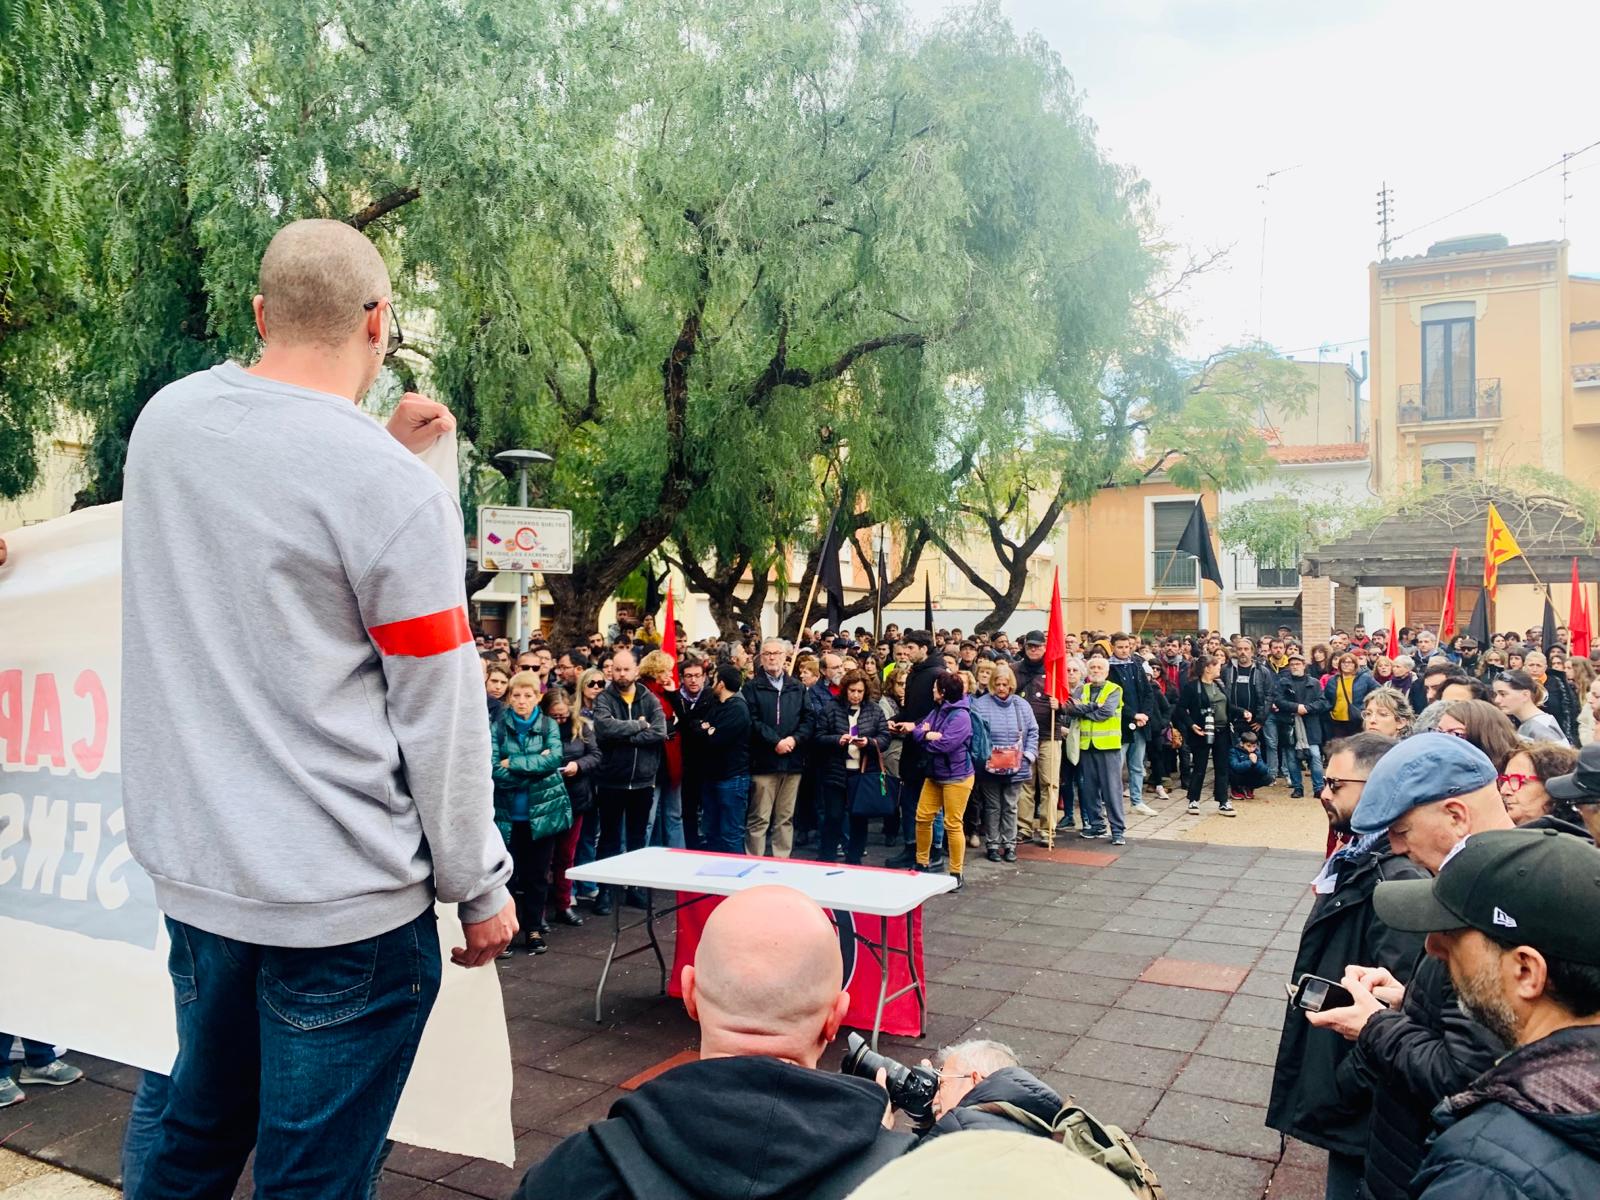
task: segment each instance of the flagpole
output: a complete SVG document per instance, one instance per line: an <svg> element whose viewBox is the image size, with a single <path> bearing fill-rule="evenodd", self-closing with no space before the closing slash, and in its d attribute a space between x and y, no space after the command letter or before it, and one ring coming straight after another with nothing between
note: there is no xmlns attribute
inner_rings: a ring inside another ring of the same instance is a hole
<svg viewBox="0 0 1600 1200"><path fill-rule="evenodd" d="M1136 640L1142 639L1142 634L1151 612L1151 605L1156 601L1152 595L1147 602L1145 613L1136 632ZM1175 551L1172 556L1170 556L1160 578L1154 586L1157 593L1163 587L1175 559ZM1198 571L1198 559L1197 561L1197 573Z"/></svg>

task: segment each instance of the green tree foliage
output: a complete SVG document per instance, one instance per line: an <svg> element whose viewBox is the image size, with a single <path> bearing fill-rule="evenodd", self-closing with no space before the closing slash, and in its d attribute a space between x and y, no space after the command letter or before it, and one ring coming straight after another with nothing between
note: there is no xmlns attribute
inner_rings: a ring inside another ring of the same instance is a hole
<svg viewBox="0 0 1600 1200"><path fill-rule="evenodd" d="M1065 508L1088 501L1102 488L1134 485L1159 477L1182 489L1217 491L1241 487L1265 476L1274 466L1261 431L1266 411L1295 412L1303 408L1309 385L1294 364L1259 346L1229 348L1196 365L1181 364L1166 344L1176 331L1163 314L1142 307L1127 328L1124 341L1102 352L1091 370L1075 376L1067 363L1045 379L1052 386L1026 398L1022 425L985 431L984 443L953 520L932 535L943 553L995 606L976 628L987 633L1000 629L1021 601L1032 556L1046 543ZM966 548L974 537L987 541L1006 576L1003 586L985 575Z"/></svg>
<svg viewBox="0 0 1600 1200"><path fill-rule="evenodd" d="M14 286L4 310L36 313L29 339L7 338L0 365L31 388L27 424L0 492L21 490L42 405L66 402L93 416L97 433L87 503L117 498L128 432L149 395L184 372L256 350L249 308L258 257L274 230L296 216L343 218L372 237L390 261L412 351L400 365L456 410L475 465L512 446L538 446L556 459L530 476L533 503L572 508L579 539L573 575L549 577L560 638L592 629L599 605L650 553L671 542L716 568L783 561L791 547L816 549L843 488L850 533L883 519L906 529L905 552L948 525L961 480L984 448L1047 443L1072 496L1111 476L1156 432L1172 370L1145 332L1159 256L1149 248L1141 181L1104 159L1062 63L1037 39L1019 37L990 4L958 12L919 35L888 0L633 0L617 5L531 0L151 0L121 30L110 74L58 69L46 82L64 119L51 135L79 231L53 267L59 287ZM1108 390L1125 396L1125 421L1099 428ZM71 0L80 14L109 16L114 0ZM1047 392L1056 411L1036 422L1031 406Z"/></svg>

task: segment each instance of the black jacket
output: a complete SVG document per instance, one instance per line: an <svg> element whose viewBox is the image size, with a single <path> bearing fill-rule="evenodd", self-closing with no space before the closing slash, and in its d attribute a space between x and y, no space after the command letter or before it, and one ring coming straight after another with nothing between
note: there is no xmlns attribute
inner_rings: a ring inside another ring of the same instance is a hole
<svg viewBox="0 0 1600 1200"><path fill-rule="evenodd" d="M1046 1084L1021 1067L1007 1067L996 1071L978 1083L954 1109L940 1117L925 1136L924 1141L946 1134L970 1130L989 1130L1014 1133L1021 1132L1043 1135L1043 1131L1020 1123L1006 1115L981 1111L978 1106L988 1103L1007 1103L1017 1106L1049 1125L1063 1107L1062 1097Z"/></svg>
<svg viewBox="0 0 1600 1200"><path fill-rule="evenodd" d="M1578 746L1577 720L1580 700L1574 687L1564 675L1550 671L1545 679L1546 698L1540 708L1554 718L1571 745Z"/></svg>
<svg viewBox="0 0 1600 1200"><path fill-rule="evenodd" d="M725 701L718 701L713 697L709 704L697 706L695 719L697 726L698 745L702 752L702 760L698 765L698 776L707 781L721 781L749 774L752 721L749 708L742 694L733 694ZM712 726L712 732L708 734L697 725L702 721Z"/></svg>
<svg viewBox="0 0 1600 1200"><path fill-rule="evenodd" d="M1126 663L1111 658L1108 675L1109 680L1121 687L1123 695L1122 722L1124 745L1128 742L1129 733L1137 727L1136 716L1143 713L1149 722L1156 713L1153 683L1142 659L1136 656Z"/></svg>
<svg viewBox="0 0 1600 1200"><path fill-rule="evenodd" d="M697 779L705 777L705 736L699 725L706 713L716 705L713 686L707 683L692 702L681 687L666 694L677 718L679 735L681 740L684 778Z"/></svg>
<svg viewBox="0 0 1600 1200"><path fill-rule="evenodd" d="M1354 1078L1374 1094L1363 1183L1374 1200L1409 1200L1410 1183L1420 1165L1432 1126L1431 1111L1443 1098L1456 1093L1489 1068L1506 1048L1494 1034L1465 1014L1458 1002L1445 963L1423 954L1409 981L1401 1008L1381 1011L1367 1021L1346 1063Z"/></svg>
<svg viewBox="0 0 1600 1200"><path fill-rule="evenodd" d="M1412 1190L1425 1200L1571 1200L1578 1197L1600 1197L1600 1028L1572 1026L1515 1050L1463 1091L1444 1100L1433 1115L1442 1131L1433 1142Z"/></svg>
<svg viewBox="0 0 1600 1200"><path fill-rule="evenodd" d="M635 683L632 702L625 701L614 683L608 683L596 699L593 710L595 732L602 759L595 781L598 787L633 790L654 788L663 756L663 748L668 736L667 718L657 698L640 681Z"/></svg>
<svg viewBox="0 0 1600 1200"><path fill-rule="evenodd" d="M584 812L593 806L593 778L602 761L592 724L585 722L581 735L575 734L574 721L570 720L566 726L559 726L563 755L563 766L574 762L578 764L578 773L572 777L562 776L574 815Z"/></svg>
<svg viewBox="0 0 1600 1200"><path fill-rule="evenodd" d="M694 1061L670 1070L614 1103L608 1119L567 1138L525 1176L517 1193L518 1200L817 1200L846 1196L858 1182L912 1145L911 1135L882 1130L885 1092L872 1082L761 1057L734 1057Z"/></svg>
<svg viewBox="0 0 1600 1200"><path fill-rule="evenodd" d="M746 683L742 692L753 721L750 755L752 775L802 773L806 760L805 749L813 734L811 704L804 686L794 676L782 675L776 687L765 671L759 671ZM776 754L776 744L789 736L795 739L795 748L786 755Z"/></svg>
<svg viewBox="0 0 1600 1200"><path fill-rule="evenodd" d="M837 789L846 787L848 767L848 750L837 740L849 732L851 708L842 696L830 699L827 708L821 712L816 744L828 752L822 762L822 783ZM884 711L878 703L869 698L862 701L857 718L857 735L868 738L872 744L860 748L859 757L861 770L870 774L881 771L883 753L889 748L890 736Z"/></svg>
<svg viewBox="0 0 1600 1200"><path fill-rule="evenodd" d="M1264 724L1268 717L1269 710L1275 691L1276 678L1270 667L1259 661L1253 661L1248 671L1232 662L1225 664L1218 679L1236 709L1250 711L1252 724Z"/></svg>
<svg viewBox="0 0 1600 1200"><path fill-rule="evenodd" d="M1203 686L1199 681L1191 680L1183 684L1172 714L1172 722L1187 741L1204 741L1201 737L1193 732L1193 726L1204 727L1204 713L1210 706L1203 693ZM1232 702L1231 695L1223 688L1224 694L1229 696L1226 708L1227 721L1215 731L1219 739L1225 737L1234 721L1242 718L1242 713ZM1219 678L1216 686L1223 687Z"/></svg>
<svg viewBox="0 0 1600 1200"><path fill-rule="evenodd" d="M1353 1071L1341 1072L1352 1045L1335 1031L1311 1027L1302 1009L1286 1007L1266 1120L1267 1126L1330 1151L1357 1157L1366 1154L1371 1096ZM1316 896L1302 931L1290 982L1307 973L1338 981L1349 964L1386 966L1402 983L1407 982L1423 948L1423 935L1395 932L1377 918L1370 899L1379 881L1427 878L1427 874L1405 857L1391 853L1385 837L1369 854L1354 862L1341 863L1334 891ZM1316 681L1307 677L1303 680L1316 690Z"/></svg>
<svg viewBox="0 0 1600 1200"><path fill-rule="evenodd" d="M1043 661L1036 663L1030 662L1025 655L1017 660L1014 670L1017 682L1016 693L1026 701L1032 710L1039 729L1039 736L1041 743L1059 738L1064 722L1057 722L1050 706L1046 689Z"/></svg>
<svg viewBox="0 0 1600 1200"><path fill-rule="evenodd" d="M1303 718L1308 744L1322 746L1326 732L1325 718L1330 706L1318 681L1308 673L1297 678L1286 671L1278 680L1272 703L1274 717L1280 729L1289 733L1290 742L1283 742L1284 733L1280 733L1280 746L1288 745L1293 750L1293 729L1299 706L1304 705L1308 712Z"/></svg>

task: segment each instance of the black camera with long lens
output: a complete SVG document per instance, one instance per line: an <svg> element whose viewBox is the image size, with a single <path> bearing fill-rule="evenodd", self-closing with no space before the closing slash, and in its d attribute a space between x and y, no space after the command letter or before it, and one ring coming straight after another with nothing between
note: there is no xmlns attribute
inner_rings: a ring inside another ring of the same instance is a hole
<svg viewBox="0 0 1600 1200"><path fill-rule="evenodd" d="M885 1085L893 1106L905 1112L920 1126L932 1121L932 1104L939 1085L939 1078L936 1072L920 1067L910 1067L870 1049L866 1040L852 1031L847 1037L845 1054L841 1066L841 1072L873 1081L881 1068L885 1073Z"/></svg>

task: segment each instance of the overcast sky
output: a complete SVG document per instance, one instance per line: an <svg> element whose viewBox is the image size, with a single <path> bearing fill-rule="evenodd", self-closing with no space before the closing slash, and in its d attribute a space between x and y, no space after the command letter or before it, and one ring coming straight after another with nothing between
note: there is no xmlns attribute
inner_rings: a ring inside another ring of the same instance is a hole
<svg viewBox="0 0 1600 1200"><path fill-rule="evenodd" d="M1002 7L1018 27L1043 33L1074 76L1110 157L1137 168L1154 186L1166 235L1194 252L1229 248L1225 264L1194 284L1182 303L1191 319L1190 351L1200 353L1257 334L1298 358L1347 358L1365 348L1368 329L1367 266L1377 256L1376 195L1384 181L1393 190L1394 233L1408 233L1600 139L1600 3L1485 0L1336 0L1326 5L1277 0L1003 0ZM1500 196L1399 239L1392 255L1420 254L1434 239L1497 231L1517 242L1561 237L1562 187L1559 167ZM1600 273L1600 149L1599 145L1571 161L1566 211L1571 271ZM918 21L925 24L951 6L944 0L905 0ZM1261 253L1265 196L1266 251Z"/></svg>

